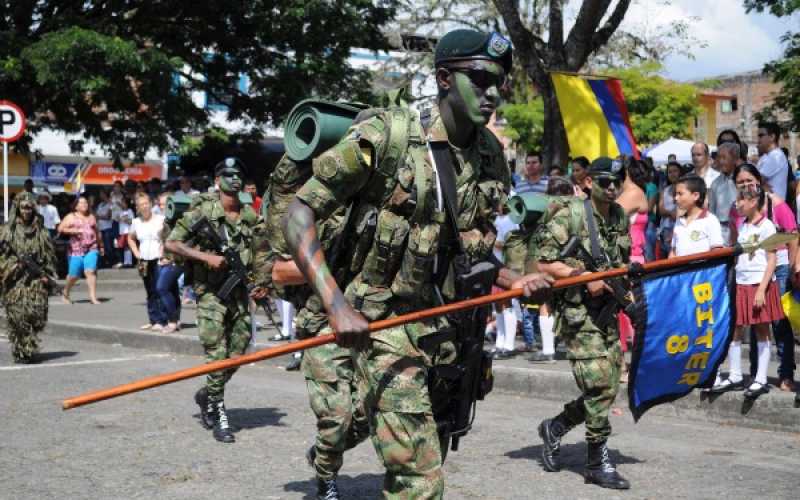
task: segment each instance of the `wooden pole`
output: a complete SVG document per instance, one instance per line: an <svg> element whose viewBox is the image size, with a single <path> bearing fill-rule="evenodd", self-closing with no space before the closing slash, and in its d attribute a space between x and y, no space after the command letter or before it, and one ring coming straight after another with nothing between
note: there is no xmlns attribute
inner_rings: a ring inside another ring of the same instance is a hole
<svg viewBox="0 0 800 500"><path fill-rule="evenodd" d="M214 372L268 359L335 342L335 334L327 334L285 345L270 348L229 359L217 361L170 373L151 377L107 389L92 392L64 400L61 407L66 410L104 400ZM502 292L457 302L370 323L368 331L373 332L406 324L466 310L523 296L523 289L513 289ZM733 248L727 247L687 256L650 262L642 265L645 272L653 272L689 264L733 256L741 250L737 247ZM554 282L552 288L561 289L585 284L594 281L609 279L626 275L630 270L626 267L561 279Z"/></svg>

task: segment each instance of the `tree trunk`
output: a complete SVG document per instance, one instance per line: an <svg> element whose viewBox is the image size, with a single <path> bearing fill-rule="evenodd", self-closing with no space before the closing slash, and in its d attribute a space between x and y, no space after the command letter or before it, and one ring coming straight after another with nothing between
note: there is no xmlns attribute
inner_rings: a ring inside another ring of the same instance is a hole
<svg viewBox="0 0 800 500"><path fill-rule="evenodd" d="M543 99L544 109L544 121L542 162L546 171L555 166L566 167L569 159L569 148L566 133L555 92L554 86L546 75L546 83L540 86L540 91Z"/></svg>

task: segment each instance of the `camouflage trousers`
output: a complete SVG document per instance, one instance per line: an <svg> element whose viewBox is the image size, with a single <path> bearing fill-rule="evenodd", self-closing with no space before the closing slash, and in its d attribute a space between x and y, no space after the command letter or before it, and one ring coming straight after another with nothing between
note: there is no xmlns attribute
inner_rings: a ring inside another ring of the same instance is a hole
<svg viewBox="0 0 800 500"><path fill-rule="evenodd" d="M363 352L353 353L357 368L368 383L366 403L373 445L386 470L383 489L384 497L390 499L441 499L444 492L444 479L442 470L443 452L433 413L433 406L428 386L428 372L434 365L434 355L418 347L419 331L428 328L416 323L382 331L374 337L370 348ZM441 356L436 362L442 362Z"/></svg>
<svg viewBox="0 0 800 500"><path fill-rule="evenodd" d="M222 360L244 354L249 344L252 335L251 328L251 320L247 302L230 307L221 303L213 293L205 293L198 297L197 320L200 340L205 350L207 362ZM220 400L224 398L225 385L237 370L235 368L211 373L207 375L206 383L209 399L214 400Z"/></svg>
<svg viewBox="0 0 800 500"><path fill-rule="evenodd" d="M586 441L590 443L605 442L611 433L611 427L608 416L609 412L618 392L622 357L622 353L618 341L608 349L608 353L604 356L586 359L575 359L571 360L573 376L582 394L579 398L565 405L563 416L573 427L585 423L586 429Z"/></svg>
<svg viewBox="0 0 800 500"><path fill-rule="evenodd" d="M318 478L331 479L337 475L342 466L344 452L357 446L369 436L369 426L363 406L363 395L359 384L355 377L350 351L334 345L326 345L305 352L303 358L303 369L311 408L317 419L317 434L315 444L316 457L313 464Z"/></svg>
<svg viewBox="0 0 800 500"><path fill-rule="evenodd" d="M4 297L4 305L6 312L8 337L12 347L12 354L15 361L23 361L28 360L38 353L40 341L38 334L46 325L48 313L48 293L44 286L38 283L34 283L26 286L16 286L7 291Z"/></svg>

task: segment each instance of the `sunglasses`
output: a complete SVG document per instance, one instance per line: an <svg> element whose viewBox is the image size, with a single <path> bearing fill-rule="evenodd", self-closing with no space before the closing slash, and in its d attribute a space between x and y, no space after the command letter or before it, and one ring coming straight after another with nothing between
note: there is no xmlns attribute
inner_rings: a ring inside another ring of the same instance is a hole
<svg viewBox="0 0 800 500"><path fill-rule="evenodd" d="M498 74L481 69L469 68L449 68L450 71L465 74L476 87L483 89L487 89L493 86L499 89L504 87L508 81L507 77L504 73Z"/></svg>
<svg viewBox="0 0 800 500"><path fill-rule="evenodd" d="M622 184L622 180L617 177L611 176L599 176L592 179L603 189L607 189L613 184L618 190Z"/></svg>

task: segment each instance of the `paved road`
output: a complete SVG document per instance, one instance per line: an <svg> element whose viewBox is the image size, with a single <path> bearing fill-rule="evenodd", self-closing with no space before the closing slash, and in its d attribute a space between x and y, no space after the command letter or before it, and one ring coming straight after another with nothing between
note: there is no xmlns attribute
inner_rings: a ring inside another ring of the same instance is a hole
<svg viewBox="0 0 800 500"><path fill-rule="evenodd" d="M0 449L0 499L217 499L221 498L284 499L312 498L311 473L302 457L313 438L314 426L301 377L269 364L246 367L232 380L228 397L231 419L242 427L233 446L216 443L200 425L192 396L198 381L184 382L66 412L60 410L59 400L82 392L196 364L201 359L49 337L46 344L49 359L41 365L11 365L8 342L0 336L0 422L4 423ZM583 484L580 474L585 450L579 430L568 436L563 447L568 470L555 474L543 472L538 462L540 444L534 429L539 420L559 410L559 404L548 401L493 394L480 408L474 432L462 441L462 450L451 455L446 466L448 499L713 498L798 498L800 462L800 435L710 425L703 422L648 416L635 426L629 416L611 417L615 430L611 454L634 485L630 492L612 492ZM372 499L380 497L382 470L367 442L348 454L340 483L345 499Z"/></svg>

